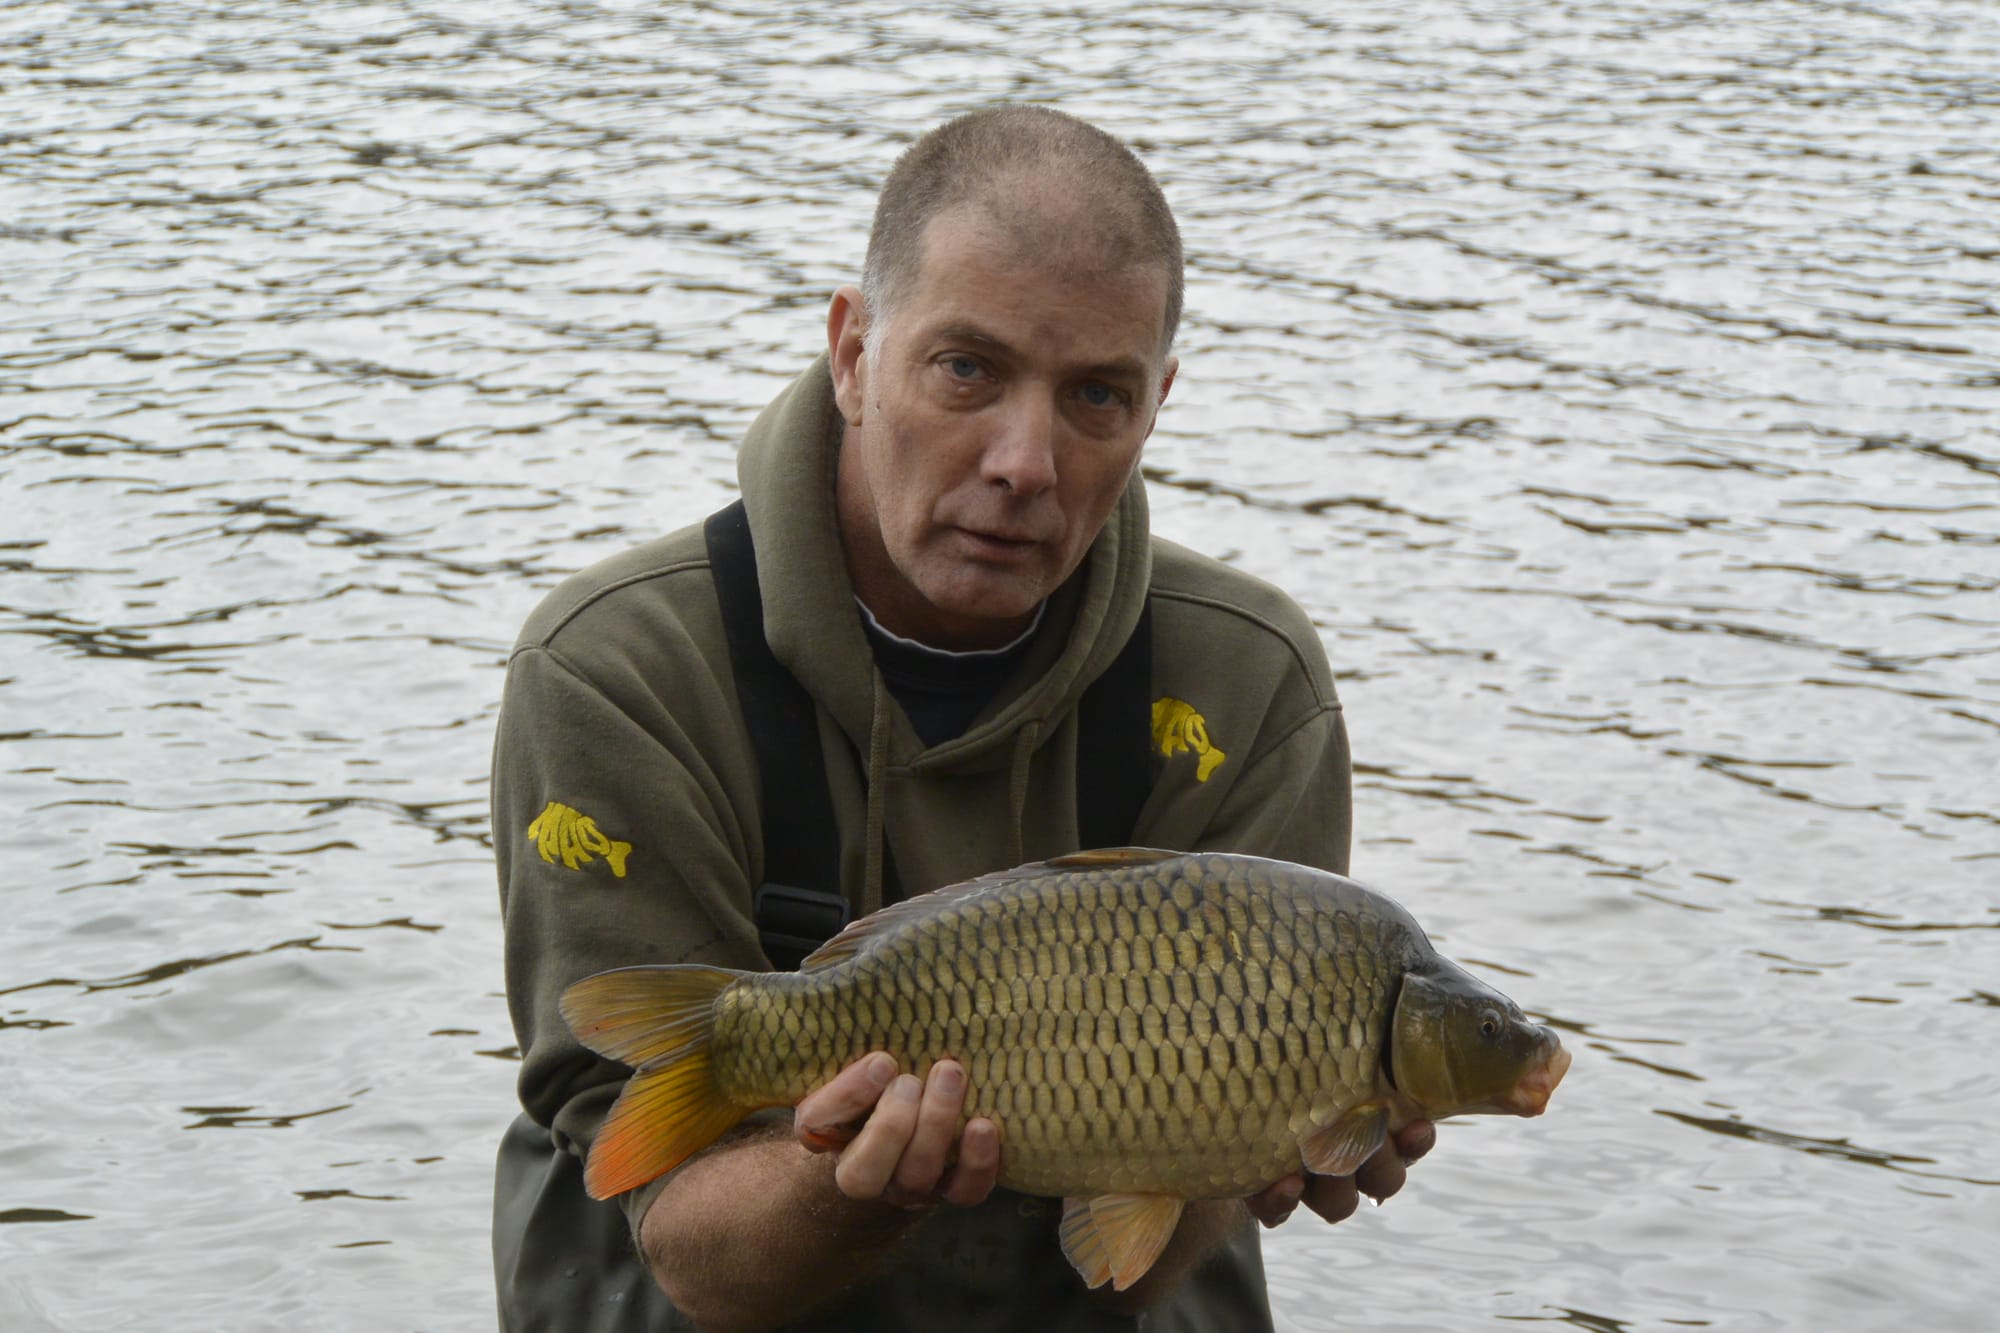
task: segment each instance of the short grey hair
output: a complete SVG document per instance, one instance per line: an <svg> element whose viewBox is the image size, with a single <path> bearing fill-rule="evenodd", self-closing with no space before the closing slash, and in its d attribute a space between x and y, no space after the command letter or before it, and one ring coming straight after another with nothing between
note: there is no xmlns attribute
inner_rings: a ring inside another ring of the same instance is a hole
<svg viewBox="0 0 2000 1333"><path fill-rule="evenodd" d="M868 322L865 340L870 353L877 348L880 330L919 272L927 227L943 212L963 204L997 204L995 185L1009 177L1054 175L1086 193L1103 221L1095 236L1078 238L1080 246L1094 247L1106 267L1155 267L1168 278L1162 349L1170 348L1177 330L1184 296L1184 256L1178 227L1162 190L1141 160L1124 144L1098 127L1052 108L1011 104L985 108L958 117L925 133L896 161L879 196L866 252L862 288ZM1024 232L1034 226L1032 215L1024 214L1016 220Z"/></svg>

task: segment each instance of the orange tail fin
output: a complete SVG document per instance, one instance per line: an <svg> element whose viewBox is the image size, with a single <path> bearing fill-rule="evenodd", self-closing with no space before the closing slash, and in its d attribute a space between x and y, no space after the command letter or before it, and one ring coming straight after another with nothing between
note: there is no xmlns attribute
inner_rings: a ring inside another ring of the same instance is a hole
<svg viewBox="0 0 2000 1333"><path fill-rule="evenodd" d="M722 1097L714 1082L705 1041L669 1058L661 1067L635 1074L614 1105L588 1156L584 1187L593 1198L602 1199L634 1189L673 1169L740 1121L750 1108L740 1107Z"/></svg>
<svg viewBox="0 0 2000 1333"><path fill-rule="evenodd" d="M585 1172L586 1191L600 1200L631 1190L674 1168L733 1126L751 1109L726 1100L715 1083L708 1049L715 999L743 974L707 966L627 968L586 978L564 992L560 1009L579 1041L594 1051L638 1068L613 1107L591 1149Z"/></svg>

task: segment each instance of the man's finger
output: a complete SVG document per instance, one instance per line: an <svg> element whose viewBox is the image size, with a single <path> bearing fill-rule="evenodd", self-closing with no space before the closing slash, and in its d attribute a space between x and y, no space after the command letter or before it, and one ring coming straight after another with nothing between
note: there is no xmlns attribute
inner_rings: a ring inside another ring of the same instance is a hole
<svg viewBox="0 0 2000 1333"><path fill-rule="evenodd" d="M1313 1175L1307 1178L1303 1199L1304 1205L1328 1223L1337 1223L1352 1215L1358 1207L1358 1192L1353 1177Z"/></svg>
<svg viewBox="0 0 2000 1333"><path fill-rule="evenodd" d="M861 1132L839 1154L835 1172L836 1185L851 1198L872 1200L882 1197L915 1130L923 1091L917 1079L908 1074L897 1077L885 1090Z"/></svg>
<svg viewBox="0 0 2000 1333"><path fill-rule="evenodd" d="M958 1123L964 1101L965 1072L955 1061L941 1061L931 1069L926 1079L914 1133L894 1171L891 1199L900 1202L929 1202L945 1170L950 1151L958 1137Z"/></svg>
<svg viewBox="0 0 2000 1333"><path fill-rule="evenodd" d="M1394 1140L1397 1152L1406 1163L1417 1161L1429 1152L1436 1143L1436 1132L1434 1124L1427 1120L1412 1121L1396 1133Z"/></svg>
<svg viewBox="0 0 2000 1333"><path fill-rule="evenodd" d="M794 1116L795 1131L802 1144L812 1151L823 1152L839 1148L854 1139L862 1121L867 1118L898 1071L894 1057L876 1051L851 1064L799 1103Z"/></svg>
<svg viewBox="0 0 2000 1333"><path fill-rule="evenodd" d="M1368 1195L1378 1203L1392 1196L1402 1188L1406 1178L1405 1164L1394 1143L1385 1143L1355 1172L1354 1183L1360 1193Z"/></svg>
<svg viewBox="0 0 2000 1333"><path fill-rule="evenodd" d="M1302 1198L1305 1186L1304 1176L1295 1173L1279 1180L1245 1201L1248 1208L1261 1224L1268 1228L1278 1226L1290 1216Z"/></svg>
<svg viewBox="0 0 2000 1333"><path fill-rule="evenodd" d="M1000 1128L990 1119L978 1118L968 1122L960 1138L958 1160L946 1176L937 1194L942 1201L958 1207L972 1207L984 1201L996 1185L1001 1151Z"/></svg>

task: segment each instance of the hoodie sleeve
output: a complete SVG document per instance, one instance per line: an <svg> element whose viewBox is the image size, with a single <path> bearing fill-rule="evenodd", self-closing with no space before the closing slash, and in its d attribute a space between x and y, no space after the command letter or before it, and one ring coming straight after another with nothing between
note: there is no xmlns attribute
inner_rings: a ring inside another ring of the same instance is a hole
<svg viewBox="0 0 2000 1333"><path fill-rule="evenodd" d="M697 736L663 704L659 686L640 689L614 669L608 692L550 647L528 646L518 651L509 666L494 752L493 823L504 925L507 996L522 1058L517 1090L526 1112L570 1152L585 1153L628 1071L585 1050L571 1035L557 1008L563 990L586 975L618 967L693 962L746 969L765 967L749 912L749 827L729 793L742 777L722 773L733 757L711 737ZM722 687L711 678L675 681L695 704ZM713 710L696 707L685 717L713 719Z"/></svg>

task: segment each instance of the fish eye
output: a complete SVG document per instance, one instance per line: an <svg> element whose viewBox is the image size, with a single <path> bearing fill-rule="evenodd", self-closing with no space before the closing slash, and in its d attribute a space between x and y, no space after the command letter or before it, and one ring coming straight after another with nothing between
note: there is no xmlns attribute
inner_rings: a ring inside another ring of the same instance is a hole
<svg viewBox="0 0 2000 1333"><path fill-rule="evenodd" d="M1481 1036L1490 1039L1498 1035L1501 1027L1499 1015L1496 1011L1490 1009L1482 1011L1478 1030Z"/></svg>

